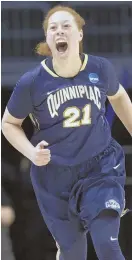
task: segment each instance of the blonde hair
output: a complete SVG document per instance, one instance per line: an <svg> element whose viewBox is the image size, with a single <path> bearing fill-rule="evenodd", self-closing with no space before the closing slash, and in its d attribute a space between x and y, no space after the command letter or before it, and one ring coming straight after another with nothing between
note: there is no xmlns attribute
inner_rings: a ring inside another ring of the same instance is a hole
<svg viewBox="0 0 132 260"><path fill-rule="evenodd" d="M68 12L73 16L75 20L79 30L81 30L85 24L85 20L73 9L69 7L58 5L60 6L57 6L51 9L50 10L47 14L43 22L43 29L45 34L46 34L48 25L48 23L50 16L56 12L60 11L64 11ZM52 56L51 50L50 49L47 43L45 42L40 42L36 47L35 49L37 54L44 56ZM79 52L82 53L83 51L83 44L82 40L79 44Z"/></svg>

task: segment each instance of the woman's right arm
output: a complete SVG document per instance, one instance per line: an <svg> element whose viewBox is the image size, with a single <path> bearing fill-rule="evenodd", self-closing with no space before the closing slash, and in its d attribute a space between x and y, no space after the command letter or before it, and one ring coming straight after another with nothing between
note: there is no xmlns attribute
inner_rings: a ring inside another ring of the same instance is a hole
<svg viewBox="0 0 132 260"><path fill-rule="evenodd" d="M46 165L50 160L50 150L48 149L46 149L43 147L48 145L48 143L44 141L43 141L39 143L36 147L33 146L26 136L26 135L21 126L24 119L19 119L12 116L9 112L7 107L3 116L2 123L2 131L4 135L11 145L15 148L26 157L36 165L39 166Z"/></svg>
<svg viewBox="0 0 132 260"><path fill-rule="evenodd" d="M38 143L36 147L33 146L26 136L26 135L22 128L22 123L27 116L32 112L34 108L33 106L31 90L34 86L33 76L31 72L26 72L20 79L17 83L9 100L2 121L2 131L7 140L11 143L11 145L15 148L26 157L30 160L36 165L39 166L46 165L50 160L50 150L43 147L48 145L47 142L43 141L43 140L39 143Z"/></svg>
<svg viewBox="0 0 132 260"><path fill-rule="evenodd" d="M15 148L30 160L32 161L32 155L34 148L34 147L31 143L27 138L24 131L23 130L21 126L24 120L25 119L18 119L12 116L9 112L7 108L6 108L5 112L3 116L2 123L2 131L4 135L11 145Z"/></svg>

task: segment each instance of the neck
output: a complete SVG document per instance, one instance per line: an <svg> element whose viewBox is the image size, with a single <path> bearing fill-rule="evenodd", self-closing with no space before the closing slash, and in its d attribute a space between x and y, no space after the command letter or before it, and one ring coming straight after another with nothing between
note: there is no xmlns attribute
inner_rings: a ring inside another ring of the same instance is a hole
<svg viewBox="0 0 132 260"><path fill-rule="evenodd" d="M81 57L80 59L79 53L78 55L69 57L65 59L58 58L54 58L53 56L53 66L54 70L56 73L58 75L62 77L68 78L69 77L73 77L78 74L81 68L82 64Z"/></svg>

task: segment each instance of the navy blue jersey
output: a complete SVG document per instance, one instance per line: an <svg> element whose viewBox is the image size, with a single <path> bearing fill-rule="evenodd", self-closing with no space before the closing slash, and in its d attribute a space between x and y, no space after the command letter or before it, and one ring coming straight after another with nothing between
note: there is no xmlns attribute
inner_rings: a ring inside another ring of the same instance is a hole
<svg viewBox="0 0 132 260"><path fill-rule="evenodd" d="M21 119L30 115L35 127L35 131L31 140L32 144L36 146L40 141L44 140L49 143L49 149L51 150L52 162L55 163L65 165L75 165L87 160L95 156L101 152L109 145L111 137L111 133L109 125L105 117L105 106L106 96L115 95L119 88L119 83L112 65L107 59L85 54L81 70L75 77L69 78L64 78L60 77L52 70L48 64L53 62L51 56L44 60L33 70L28 72L22 76L17 84L7 105L9 112L15 117Z"/></svg>

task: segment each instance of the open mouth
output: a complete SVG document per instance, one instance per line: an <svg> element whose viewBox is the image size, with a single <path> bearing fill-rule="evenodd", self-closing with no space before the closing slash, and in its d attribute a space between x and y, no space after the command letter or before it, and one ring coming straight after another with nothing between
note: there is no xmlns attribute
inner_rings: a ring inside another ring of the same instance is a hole
<svg viewBox="0 0 132 260"><path fill-rule="evenodd" d="M59 42L56 44L56 48L58 52L65 52L67 50L68 46L69 45L65 42Z"/></svg>

